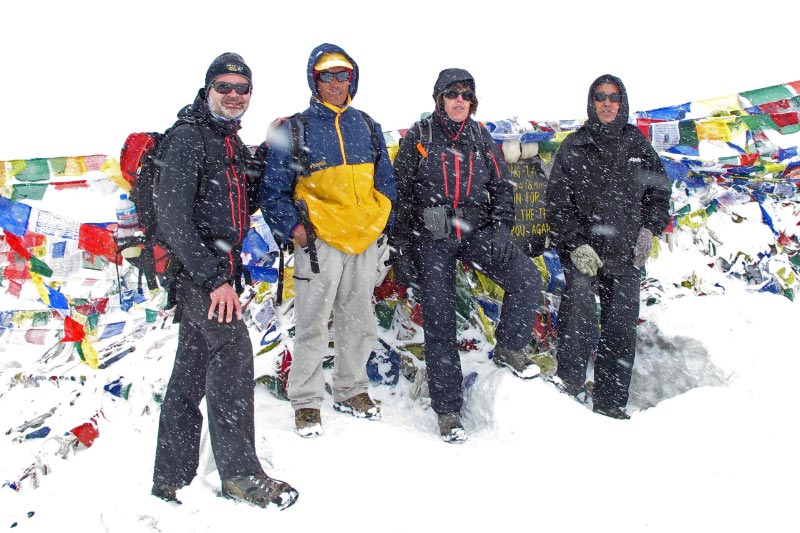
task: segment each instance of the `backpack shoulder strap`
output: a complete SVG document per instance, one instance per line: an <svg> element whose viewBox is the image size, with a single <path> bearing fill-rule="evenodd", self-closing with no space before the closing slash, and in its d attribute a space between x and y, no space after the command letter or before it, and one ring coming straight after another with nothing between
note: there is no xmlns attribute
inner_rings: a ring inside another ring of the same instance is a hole
<svg viewBox="0 0 800 533"><path fill-rule="evenodd" d="M308 125L308 117L303 113L296 113L289 118L290 129L292 142L292 157L293 161L301 171L301 176L308 176L309 172L308 151L307 153L305 142Z"/></svg>
<svg viewBox="0 0 800 533"><path fill-rule="evenodd" d="M376 127L375 122L367 113L359 109L359 112L368 126L370 132L372 156L372 160L376 161L380 153L380 138L377 136L383 132L378 132Z"/></svg>
<svg viewBox="0 0 800 533"><path fill-rule="evenodd" d="M203 140L203 151L204 155L203 168L198 185L196 196L196 201L204 199L207 193L209 180L213 172L215 164L220 162L225 163L229 159L224 150L218 151L219 143L213 142L212 137L212 132L198 124L193 122L179 120L170 128L164 134L165 138L176 129L181 126L188 126L197 130L200 134Z"/></svg>
<svg viewBox="0 0 800 533"><path fill-rule="evenodd" d="M431 120L431 116L416 122L419 133L419 142L430 145L432 142L432 133L433 129Z"/></svg>

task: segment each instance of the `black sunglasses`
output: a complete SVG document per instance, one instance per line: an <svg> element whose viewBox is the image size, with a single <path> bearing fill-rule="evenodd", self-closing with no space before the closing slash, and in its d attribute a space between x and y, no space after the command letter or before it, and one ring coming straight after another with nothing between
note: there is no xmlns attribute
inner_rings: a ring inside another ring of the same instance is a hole
<svg viewBox="0 0 800 533"><path fill-rule="evenodd" d="M344 70L339 72L334 73L329 71L321 71L317 73L317 79L322 82L326 83L330 83L335 79L340 82L345 82L350 81L351 77L351 70Z"/></svg>
<svg viewBox="0 0 800 533"><path fill-rule="evenodd" d="M445 90L443 94L445 98L452 99L456 99L459 95L466 101L473 101L475 97L475 93L471 90L467 90L459 91L455 89L449 89Z"/></svg>
<svg viewBox="0 0 800 533"><path fill-rule="evenodd" d="M618 103L622 101L622 95L618 93L607 94L600 92L595 92L593 95L593 99L598 102L603 102L608 98L611 102Z"/></svg>
<svg viewBox="0 0 800 533"><path fill-rule="evenodd" d="M229 94L230 92L235 90L237 94L241 95L245 95L250 93L251 87L249 83L240 83L218 82L211 84L215 91L221 94Z"/></svg>

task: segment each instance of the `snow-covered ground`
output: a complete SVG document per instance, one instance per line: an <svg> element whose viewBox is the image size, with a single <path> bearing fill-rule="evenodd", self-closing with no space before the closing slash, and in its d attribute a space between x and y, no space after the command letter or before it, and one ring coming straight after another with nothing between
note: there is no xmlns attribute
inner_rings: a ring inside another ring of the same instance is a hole
<svg viewBox="0 0 800 533"><path fill-rule="evenodd" d="M0 429L5 430L57 406L47 423L53 430L49 438L13 443L10 436L0 439L1 478L16 480L29 464L47 465L47 475L37 468L38 489L29 476L18 490L0 489L0 527L16 524L19 531L45 531L58 528L89 533L107 531L233 531L260 528L388 532L450 530L475 531L500 527L573 531L784 531L793 528L796 493L792 488L800 473L793 396L800 364L794 339L799 316L798 304L781 295L756 292L743 281L708 267L713 260L698 250L697 235L686 231L675 234L672 249L663 241L660 255L648 265L648 276L659 281L645 290L653 305L642 305L639 346L629 409L634 414L628 422L597 416L541 379L522 381L493 365L484 349L463 353L464 370L479 375L466 393L465 422L470 439L463 445L449 445L438 439L435 414L414 393L414 383L401 376L396 386L374 386L370 392L381 402L384 416L379 422L359 420L334 411L329 396L322 408L324 436L307 441L294 434L292 408L261 385L256 386L257 450L269 474L293 483L301 493L297 504L284 512L265 511L216 497L219 482L209 450L205 449L200 476L179 494L185 505L175 507L149 496L159 408L153 394L162 391L171 369L178 329L160 321L144 329L132 353L97 373L63 354L50 361L47 373L37 361L48 346L34 347L9 336L2 341L0 365ZM57 435L95 416L99 436L90 448L80 445L59 456ZM757 241L761 223L756 220L716 229L715 236L744 248ZM118 378L129 387L127 400L104 391L102 387ZM39 374L86 377L39 381L37 386L14 377ZM252 329L255 348L260 349L263 333ZM257 367L270 367L271 361L257 359Z"/></svg>

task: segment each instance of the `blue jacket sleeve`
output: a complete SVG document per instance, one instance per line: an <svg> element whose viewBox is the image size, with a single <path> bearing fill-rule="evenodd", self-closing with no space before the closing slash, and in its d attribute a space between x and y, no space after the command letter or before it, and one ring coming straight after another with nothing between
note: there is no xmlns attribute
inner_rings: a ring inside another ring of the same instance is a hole
<svg viewBox="0 0 800 533"><path fill-rule="evenodd" d="M276 131L266 158L264 175L259 192L259 205L263 215L279 244L286 245L291 242L291 233L300 221L293 202L294 186L298 173L293 167L291 126L287 120Z"/></svg>

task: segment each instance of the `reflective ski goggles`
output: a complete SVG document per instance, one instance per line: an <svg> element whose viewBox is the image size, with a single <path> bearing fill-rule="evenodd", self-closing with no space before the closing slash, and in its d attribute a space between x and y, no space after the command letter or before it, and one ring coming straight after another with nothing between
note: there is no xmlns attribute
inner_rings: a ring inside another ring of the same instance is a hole
<svg viewBox="0 0 800 533"><path fill-rule="evenodd" d="M473 101L475 97L475 93L471 90L467 90L459 91L455 89L448 89L443 92L444 97L450 99L455 99L460 96L466 101Z"/></svg>
<svg viewBox="0 0 800 533"><path fill-rule="evenodd" d="M607 94L602 92L595 92L593 95L593 99L598 102L603 102L608 98L611 102L618 103L622 101L622 95L618 93Z"/></svg>
<svg viewBox="0 0 800 533"><path fill-rule="evenodd" d="M216 82L211 85L215 91L221 94L228 94L233 91L240 95L245 95L251 93L251 85L248 83L238 83L220 82Z"/></svg>
<svg viewBox="0 0 800 533"><path fill-rule="evenodd" d="M329 71L317 71L316 76L317 80L326 83L330 83L335 79L340 82L347 82L351 80L352 74L351 70L347 69L339 72L334 73Z"/></svg>

